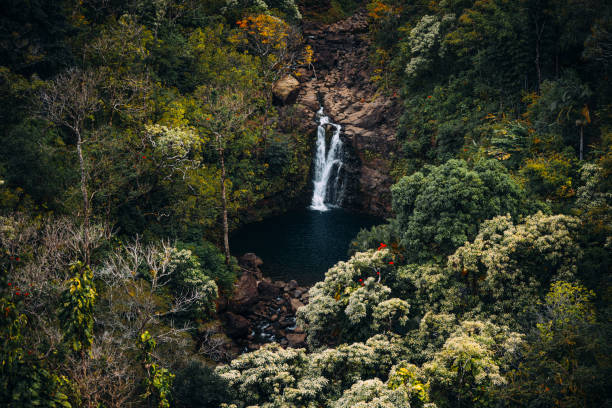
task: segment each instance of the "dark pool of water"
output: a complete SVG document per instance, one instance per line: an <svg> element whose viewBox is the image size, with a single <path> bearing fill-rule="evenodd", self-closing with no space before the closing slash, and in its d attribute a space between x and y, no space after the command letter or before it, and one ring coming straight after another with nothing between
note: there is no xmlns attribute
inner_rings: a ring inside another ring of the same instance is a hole
<svg viewBox="0 0 612 408"><path fill-rule="evenodd" d="M381 219L365 215L352 213L341 209L335 209L323 212L304 209L291 212L256 223L247 225L230 236L230 246L234 255L239 256L247 252L255 252L264 262L261 268L264 275L276 280L296 280L302 285L312 284L323 279L325 272L338 261L348 259L347 252L351 241L362 228L367 228L383 222Z"/></svg>

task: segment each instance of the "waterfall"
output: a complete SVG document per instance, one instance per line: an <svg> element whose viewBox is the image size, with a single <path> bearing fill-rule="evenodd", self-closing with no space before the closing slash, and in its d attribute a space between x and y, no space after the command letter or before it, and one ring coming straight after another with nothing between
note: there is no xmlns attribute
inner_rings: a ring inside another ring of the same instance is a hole
<svg viewBox="0 0 612 408"><path fill-rule="evenodd" d="M342 146L342 142L340 138L341 126L330 122L329 117L325 116L323 110L322 106L317 113L319 120L317 131L317 136L314 173L313 182L314 186L312 200L310 208L314 210L325 211L330 207L339 206L342 200L344 185L341 172L343 163L342 158L343 151ZM331 125L334 129L328 150L326 144L326 125Z"/></svg>

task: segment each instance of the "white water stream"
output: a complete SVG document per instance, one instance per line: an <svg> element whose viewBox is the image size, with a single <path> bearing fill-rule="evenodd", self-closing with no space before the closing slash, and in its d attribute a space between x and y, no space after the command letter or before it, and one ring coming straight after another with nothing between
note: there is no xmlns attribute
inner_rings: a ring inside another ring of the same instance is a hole
<svg viewBox="0 0 612 408"><path fill-rule="evenodd" d="M324 115L323 106L317 113L319 120L319 124L317 130L317 135L314 176L313 179L314 186L312 200L310 208L314 210L323 211L327 211L330 207L339 206L342 199L344 184L341 179L342 159L342 142L340 138L341 126L330 122L329 117ZM334 129L328 150L326 144L326 126L331 125Z"/></svg>

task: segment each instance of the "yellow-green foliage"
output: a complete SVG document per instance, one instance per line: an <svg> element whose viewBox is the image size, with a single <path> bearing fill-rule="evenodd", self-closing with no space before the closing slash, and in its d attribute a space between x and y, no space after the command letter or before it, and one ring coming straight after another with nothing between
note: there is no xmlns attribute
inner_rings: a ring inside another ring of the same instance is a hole
<svg viewBox="0 0 612 408"><path fill-rule="evenodd" d="M572 184L573 166L573 159L560 155L553 155L549 157L539 157L532 159L527 159L525 165L520 169L520 173L524 180L526 186L530 191L548 199L557 200L569 198L575 196L575 190Z"/></svg>
<svg viewBox="0 0 612 408"><path fill-rule="evenodd" d="M64 293L59 316L65 340L75 353L81 351L83 355L90 350L93 342L94 334L94 303L97 294L93 282L93 273L89 267L79 263L74 265L71 269L74 275L68 282L69 287Z"/></svg>

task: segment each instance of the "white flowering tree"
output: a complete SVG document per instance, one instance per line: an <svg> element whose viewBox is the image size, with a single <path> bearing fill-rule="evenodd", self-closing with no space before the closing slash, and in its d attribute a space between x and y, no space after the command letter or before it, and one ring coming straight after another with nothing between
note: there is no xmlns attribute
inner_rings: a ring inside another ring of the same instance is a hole
<svg viewBox="0 0 612 408"><path fill-rule="evenodd" d="M317 283L310 291L310 303L297 311L298 322L305 328L310 346L317 346L325 344L365 340L381 329L393 331L406 324L410 305L404 300L391 297L391 289L384 284L386 277L390 275L394 267L391 253L386 249L355 254L348 262L340 262L327 271L324 281Z"/></svg>
<svg viewBox="0 0 612 408"><path fill-rule="evenodd" d="M435 353L443 346L445 342L456 329L458 323L455 315L446 313L435 313L429 310L420 320L419 328L410 332L407 338L407 345L411 352L410 359L412 362L420 364L432 359Z"/></svg>
<svg viewBox="0 0 612 408"><path fill-rule="evenodd" d="M310 399L316 399L327 382L324 378L306 378L308 362L304 349L284 349L275 343L271 343L254 352L241 355L228 365L217 368L217 373L225 380L232 391L235 406L241 406L259 404L263 407L280 407L289 400L306 402Z"/></svg>
<svg viewBox="0 0 612 408"><path fill-rule="evenodd" d="M576 271L576 264L581 255L581 250L575 236L579 221L573 217L562 215L545 215L540 212L525 219L523 223L514 225L509 216L500 216L484 222L481 226L479 234L473 242L467 243L448 258L448 269L461 282L467 295L463 297L467 304L476 312L488 315L493 314L498 322L524 322L535 313L536 299L545 292L551 281L572 279Z"/></svg>
<svg viewBox="0 0 612 408"><path fill-rule="evenodd" d="M409 44L411 57L405 69L406 74L411 78L416 78L421 74L431 69L434 62L443 56L445 51L443 44L444 33L451 22L455 20L454 14L448 14L441 17L433 15L424 15L414 28L410 31L408 44Z"/></svg>
<svg viewBox="0 0 612 408"><path fill-rule="evenodd" d="M217 368L217 373L228 383L235 407L258 406L262 408L283 407L332 407L339 398L356 383L386 377L393 366L398 363L405 352L401 344L403 340L398 336L388 338L383 335L377 335L362 343L345 344L316 353L308 354L302 349L283 349L277 344L269 344L256 351L242 355L227 365ZM398 383L396 389L402 385L402 389L394 393L398 395L409 394L411 389Z"/></svg>
<svg viewBox="0 0 612 408"><path fill-rule="evenodd" d="M342 397L331 406L334 408L410 408L409 395L406 389L402 387L394 389L391 389L379 379L374 379L357 382L348 390L344 393Z"/></svg>
<svg viewBox="0 0 612 408"><path fill-rule="evenodd" d="M335 348L330 348L311 355L310 362L310 370L317 373L325 378L329 378L331 382L329 391L331 395L341 395L342 391L348 388L355 382L372 378L386 376L393 365L399 361L406 351L402 344L402 339L398 336L387 337L383 335L375 335L363 343L344 344Z"/></svg>
<svg viewBox="0 0 612 408"><path fill-rule="evenodd" d="M515 353L522 341L522 335L510 331L505 327L499 327L489 322L473 321L465 321L446 341L441 349L435 353L434 358L423 366L424 370L430 381L432 398L443 406L455 405L459 406L488 407L492 401L491 393L495 387L505 384L506 380L502 375L503 362L509 359L509 355Z"/></svg>

